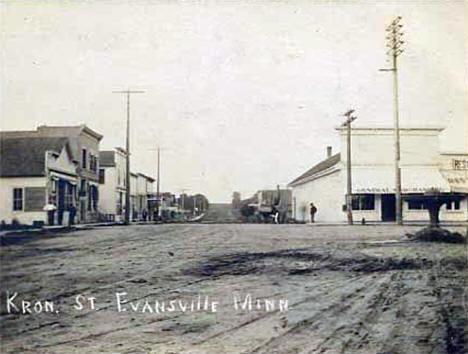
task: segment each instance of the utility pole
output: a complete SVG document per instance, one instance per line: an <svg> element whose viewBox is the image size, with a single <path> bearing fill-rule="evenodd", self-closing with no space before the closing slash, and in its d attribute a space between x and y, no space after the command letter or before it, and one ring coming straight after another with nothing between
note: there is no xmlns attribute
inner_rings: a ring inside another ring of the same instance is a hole
<svg viewBox="0 0 468 354"><path fill-rule="evenodd" d="M156 205L158 209L158 215L160 212L160 207L162 206L162 202L160 199L160 147L158 146L156 150L152 149L148 150L151 151L157 151L157 176L156 180L157 184L156 199Z"/></svg>
<svg viewBox="0 0 468 354"><path fill-rule="evenodd" d="M180 197L181 201L181 206L183 219L185 220L185 212L184 214L185 206L185 191L187 191L187 189L181 189L181 193Z"/></svg>
<svg viewBox="0 0 468 354"><path fill-rule="evenodd" d="M357 117L352 116L353 111L355 110L351 109L344 114L346 121L341 126L346 127L347 133L347 188L346 201L347 219L349 225L353 225L352 206L352 184L351 153L351 124Z"/></svg>
<svg viewBox="0 0 468 354"><path fill-rule="evenodd" d="M125 223L126 225L130 224L130 94L137 93L144 93L144 91L136 91L126 90L124 91L113 91L113 93L125 93L127 97L127 111L126 134L126 197L125 202L126 206L125 209Z"/></svg>
<svg viewBox="0 0 468 354"><path fill-rule="evenodd" d="M160 148L158 145L157 152L158 161L157 168L157 198L159 198L160 192Z"/></svg>
<svg viewBox="0 0 468 354"><path fill-rule="evenodd" d="M398 82L397 57L404 51L401 47L404 42L401 39L403 32L401 32L402 24L400 24L401 16L397 16L391 24L386 29L387 34L386 39L388 40L387 45L388 49L387 54L391 56L393 65L391 69L380 69L380 71L389 71L393 72L394 105L394 139L395 161L395 192L396 214L396 222L399 226L403 224L402 211L401 180L400 155L400 142L399 119L398 92Z"/></svg>

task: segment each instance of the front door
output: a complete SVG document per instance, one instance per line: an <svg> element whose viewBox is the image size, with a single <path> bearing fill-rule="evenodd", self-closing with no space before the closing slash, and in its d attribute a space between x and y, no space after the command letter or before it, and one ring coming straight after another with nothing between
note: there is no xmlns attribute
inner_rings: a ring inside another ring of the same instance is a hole
<svg viewBox="0 0 468 354"><path fill-rule="evenodd" d="M57 209L58 215L58 224L62 226L63 220L63 215L65 207L65 197L66 189L65 191L66 185L66 181L65 181L61 179L59 180L58 189L58 211Z"/></svg>
<svg viewBox="0 0 468 354"><path fill-rule="evenodd" d="M395 221L396 219L396 204L395 195L393 194L382 194L381 197L381 209L382 221Z"/></svg>

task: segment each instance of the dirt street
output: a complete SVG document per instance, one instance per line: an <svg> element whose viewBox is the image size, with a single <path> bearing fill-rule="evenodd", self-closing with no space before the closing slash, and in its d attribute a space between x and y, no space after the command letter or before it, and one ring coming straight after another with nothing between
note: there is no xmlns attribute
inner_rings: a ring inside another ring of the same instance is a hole
<svg viewBox="0 0 468 354"><path fill-rule="evenodd" d="M464 339L466 328L466 245L400 242L404 232L415 232L416 227L376 226L334 226L239 224L172 224L100 228L38 238L1 247L1 352L66 353L425 353L464 353L466 349ZM116 292L121 298L119 313ZM26 315L21 313L24 299ZM465 232L464 227L455 230Z"/></svg>

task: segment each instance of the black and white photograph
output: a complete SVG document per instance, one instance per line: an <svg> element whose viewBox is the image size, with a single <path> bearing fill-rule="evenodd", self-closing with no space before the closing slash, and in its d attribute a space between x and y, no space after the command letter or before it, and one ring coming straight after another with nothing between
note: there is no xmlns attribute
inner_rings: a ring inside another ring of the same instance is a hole
<svg viewBox="0 0 468 354"><path fill-rule="evenodd" d="M261 354L463 354L468 352L468 2L464 0L125 0L0 0L0 353Z"/></svg>

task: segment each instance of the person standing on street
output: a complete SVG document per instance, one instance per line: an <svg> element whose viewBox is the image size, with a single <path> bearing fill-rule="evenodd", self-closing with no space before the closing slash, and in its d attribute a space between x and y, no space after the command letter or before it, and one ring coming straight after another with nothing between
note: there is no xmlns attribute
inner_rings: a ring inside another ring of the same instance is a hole
<svg viewBox="0 0 468 354"><path fill-rule="evenodd" d="M73 205L72 204L69 208L69 213L68 226L71 227L76 222L74 221L76 214L76 207Z"/></svg>
<svg viewBox="0 0 468 354"><path fill-rule="evenodd" d="M311 223L314 223L315 221L315 215L317 211L317 209L313 203L311 201L310 206L310 211Z"/></svg>

